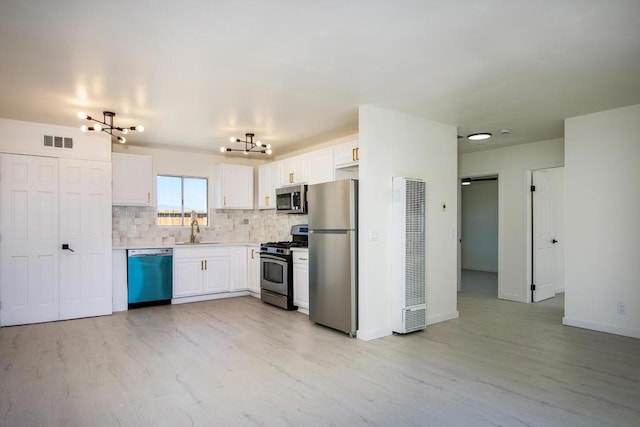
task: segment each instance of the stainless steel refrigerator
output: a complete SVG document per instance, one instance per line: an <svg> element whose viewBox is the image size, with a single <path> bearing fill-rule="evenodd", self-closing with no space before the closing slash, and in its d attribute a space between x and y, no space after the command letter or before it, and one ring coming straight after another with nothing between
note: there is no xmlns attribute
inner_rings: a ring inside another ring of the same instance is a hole
<svg viewBox="0 0 640 427"><path fill-rule="evenodd" d="M344 332L355 338L358 325L358 242L357 229L358 207L358 180L349 179L308 186L309 262L309 319L315 322Z"/></svg>

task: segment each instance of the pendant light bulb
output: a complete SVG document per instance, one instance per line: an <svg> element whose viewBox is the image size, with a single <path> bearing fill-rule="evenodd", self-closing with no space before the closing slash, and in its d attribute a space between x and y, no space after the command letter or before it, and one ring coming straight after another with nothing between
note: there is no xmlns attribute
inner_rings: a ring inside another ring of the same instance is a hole
<svg viewBox="0 0 640 427"><path fill-rule="evenodd" d="M256 146L260 147L262 146L262 142L258 140L255 144L256 144Z"/></svg>
<svg viewBox="0 0 640 427"><path fill-rule="evenodd" d="M80 119L87 119L87 117L88 117L86 113L82 112L78 112L77 117Z"/></svg>
<svg viewBox="0 0 640 427"><path fill-rule="evenodd" d="M224 153L226 150L227 149L223 146L224 147L220 147L220 152Z"/></svg>
<svg viewBox="0 0 640 427"><path fill-rule="evenodd" d="M125 128L124 128L122 131L122 133L126 135L127 133L128 135L129 129Z"/></svg>
<svg viewBox="0 0 640 427"><path fill-rule="evenodd" d="M141 125L137 125L135 129L135 130L139 132L143 132L145 128L143 128L145 127Z"/></svg>
<svg viewBox="0 0 640 427"><path fill-rule="evenodd" d="M80 129L82 132L86 132L88 131L88 127L86 125L82 125L80 128Z"/></svg>
<svg viewBox="0 0 640 427"><path fill-rule="evenodd" d="M100 131L104 128L101 127L103 126L98 123L94 125L93 128L96 131Z"/></svg>
<svg viewBox="0 0 640 427"><path fill-rule="evenodd" d="M122 137L123 136L118 136L118 138L117 138L120 143L122 144L126 143L126 138Z"/></svg>
<svg viewBox="0 0 640 427"><path fill-rule="evenodd" d="M230 137L230 139L229 139L231 143L233 143L237 141L238 140L234 137Z"/></svg>
<svg viewBox="0 0 640 427"><path fill-rule="evenodd" d="M270 155L272 154L272 150L271 149L267 149L266 152L266 154Z"/></svg>

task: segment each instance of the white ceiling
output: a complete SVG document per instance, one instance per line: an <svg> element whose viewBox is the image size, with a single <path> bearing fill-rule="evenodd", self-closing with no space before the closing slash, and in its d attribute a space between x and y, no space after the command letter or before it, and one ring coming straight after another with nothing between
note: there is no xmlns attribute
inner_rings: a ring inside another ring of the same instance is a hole
<svg viewBox="0 0 640 427"><path fill-rule="evenodd" d="M253 131L260 140L273 144L275 156L319 141L357 132L358 106L368 103L459 126L460 135L480 131L493 131L492 146L531 142L563 136L563 118L640 103L640 0L528 0L304 1L282 0L188 1L2 0L0 7L0 117L73 126L82 124L75 114L80 110L101 119L103 110L115 111L117 126L144 125L146 132L128 136L128 143L137 145L174 146L215 152L232 137ZM511 136L498 135L500 128L511 128ZM470 149L467 140L460 140L460 149Z"/></svg>

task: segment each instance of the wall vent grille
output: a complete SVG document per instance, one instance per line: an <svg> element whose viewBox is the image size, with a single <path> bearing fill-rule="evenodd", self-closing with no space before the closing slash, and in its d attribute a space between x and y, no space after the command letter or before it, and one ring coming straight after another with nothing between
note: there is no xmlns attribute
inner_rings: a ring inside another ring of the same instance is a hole
<svg viewBox="0 0 640 427"><path fill-rule="evenodd" d="M426 184L423 180L401 177L393 177L393 251L394 255L393 270L394 295L393 310L393 331L400 333L406 333L426 328L426 299L427 295L426 258Z"/></svg>
<svg viewBox="0 0 640 427"><path fill-rule="evenodd" d="M43 145L46 147L56 148L73 149L73 138L69 137L56 136L48 135L43 135Z"/></svg>
<svg viewBox="0 0 640 427"><path fill-rule="evenodd" d="M424 329L426 324L426 308L422 307L421 308L412 310L404 310L404 318L405 328L406 332L412 332L418 330Z"/></svg>
<svg viewBox="0 0 640 427"><path fill-rule="evenodd" d="M406 186L406 205L405 224L406 230L405 247L406 261L405 265L406 283L405 303L408 307L425 303L425 294L426 290L425 281L425 192L425 183L421 181L408 180Z"/></svg>

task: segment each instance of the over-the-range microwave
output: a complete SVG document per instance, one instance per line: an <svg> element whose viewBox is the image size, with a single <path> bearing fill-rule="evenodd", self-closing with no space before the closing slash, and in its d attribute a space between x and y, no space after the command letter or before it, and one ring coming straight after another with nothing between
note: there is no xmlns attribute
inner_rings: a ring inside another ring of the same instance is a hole
<svg viewBox="0 0 640 427"><path fill-rule="evenodd" d="M276 209L278 213L302 214L307 213L307 184L301 184L299 185L289 186L276 189Z"/></svg>

